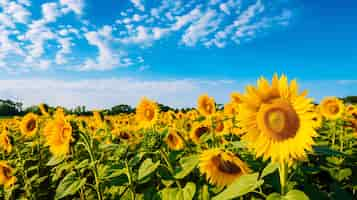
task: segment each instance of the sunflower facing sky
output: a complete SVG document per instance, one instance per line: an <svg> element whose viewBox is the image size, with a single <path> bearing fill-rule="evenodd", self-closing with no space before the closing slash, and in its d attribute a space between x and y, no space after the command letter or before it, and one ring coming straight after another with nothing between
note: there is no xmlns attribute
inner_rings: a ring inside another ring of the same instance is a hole
<svg viewBox="0 0 357 200"><path fill-rule="evenodd" d="M214 97L209 97L206 93L205 95L201 95L198 100L198 109L200 113L204 116L208 117L213 115L216 111L215 102L213 98Z"/></svg>
<svg viewBox="0 0 357 200"><path fill-rule="evenodd" d="M58 156L65 155L69 153L70 148L70 144L72 137L72 127L70 123L64 116L65 115L57 115L53 120L49 121L45 127L44 132L45 137L46 135L46 145L48 145L50 150L53 155Z"/></svg>
<svg viewBox="0 0 357 200"><path fill-rule="evenodd" d="M241 103L239 119L243 131L247 133L242 136L242 139L248 143L249 148L255 151L257 157L262 157L265 159L271 158L273 162L290 162L296 159L302 158L306 156L306 150L311 150L314 143L313 138L317 135L314 129L314 124L312 112L310 112L313 108L312 99L306 97L306 92L299 93L296 80L292 80L289 86L287 77L283 75L279 78L276 73L273 77L271 86L265 78L260 78L257 82L257 87L247 86L245 94L241 95Z"/></svg>
<svg viewBox="0 0 357 200"><path fill-rule="evenodd" d="M25 115L21 122L20 127L22 134L26 136L26 137L30 137L36 134L36 133L38 129L38 123L37 119L38 119L37 115L36 115L32 113L29 113Z"/></svg>
<svg viewBox="0 0 357 200"><path fill-rule="evenodd" d="M202 152L200 156L199 169L202 174L204 174L211 184L223 187L230 184L242 175L249 173L250 169L242 160L231 152L218 149L210 149Z"/></svg>
<svg viewBox="0 0 357 200"><path fill-rule="evenodd" d="M144 97L143 97L139 103L136 109L136 117L138 122L139 122L142 127L149 127L153 125L157 122L159 114L159 109L158 105L154 102Z"/></svg>
<svg viewBox="0 0 357 200"><path fill-rule="evenodd" d="M321 114L326 118L329 119L333 120L341 117L344 111L344 106L343 102L335 97L326 97L321 101L320 106L319 104Z"/></svg>

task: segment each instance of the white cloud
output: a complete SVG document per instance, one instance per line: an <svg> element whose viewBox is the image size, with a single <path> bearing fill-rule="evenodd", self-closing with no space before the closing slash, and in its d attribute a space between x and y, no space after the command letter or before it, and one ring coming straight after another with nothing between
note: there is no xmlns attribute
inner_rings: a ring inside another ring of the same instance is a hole
<svg viewBox="0 0 357 200"><path fill-rule="evenodd" d="M55 58L56 64L62 65L60 64L66 64L68 61L65 56L66 55L70 53L71 53L71 38L60 38L59 37L58 42L60 45L60 49L57 53Z"/></svg>
<svg viewBox="0 0 357 200"><path fill-rule="evenodd" d="M190 25L190 27L186 30L184 35L182 37L182 41L185 45L190 46L194 46L198 41L207 39L205 37L211 33L218 29L219 24L221 20L218 16L215 10L208 10L201 17L198 21Z"/></svg>
<svg viewBox="0 0 357 200"><path fill-rule="evenodd" d="M29 25L29 29L25 34L25 39L31 42L32 43L26 47L29 51L29 53L32 57L37 58L43 55L45 50L44 51L45 42L48 40L55 39L56 35L46 26L44 21L40 20L38 20Z"/></svg>
<svg viewBox="0 0 357 200"><path fill-rule="evenodd" d="M135 106L142 96L146 96L161 103L176 107L196 106L197 99L200 94L209 92L209 95L216 97L217 102L222 103L228 101L230 92L232 91L232 87L237 87L237 83L231 81L221 80L196 80L192 79L170 80L144 80L129 78L115 78L111 79L75 80L70 81L66 80L34 79L10 80L0 80L0 98L9 98L24 102L25 106L36 105L41 102L45 102L51 105L60 105L68 107L73 107L77 105L85 105L89 108L108 108L117 104L127 104Z"/></svg>
<svg viewBox="0 0 357 200"><path fill-rule="evenodd" d="M84 5L84 1L82 0L60 0L60 4L64 6L64 8L62 8L62 10L64 13L68 13L68 12L72 11L78 15L81 15L83 12Z"/></svg>
<svg viewBox="0 0 357 200"><path fill-rule="evenodd" d="M9 13L13 18L15 22L23 23L27 23L30 15L32 14L25 8L25 7L20 4L14 2L10 2L8 6L5 8L5 12Z"/></svg>
<svg viewBox="0 0 357 200"><path fill-rule="evenodd" d="M85 34L85 37L89 44L97 47L99 52L97 57L95 60L90 58L86 59L85 63L77 67L77 69L82 71L93 70L105 70L112 69L118 67L125 67L131 64L131 59L123 59L123 52L112 50L111 44L114 42L111 33L113 29L109 26L103 26L100 30L96 31L92 31Z"/></svg>
<svg viewBox="0 0 357 200"><path fill-rule="evenodd" d="M136 8L142 11L146 10L145 9L145 8L142 1L140 0L131 0L131 1Z"/></svg>
<svg viewBox="0 0 357 200"><path fill-rule="evenodd" d="M177 16L176 19L177 20L175 24L172 27L173 30L178 30L182 28L184 26L188 24L193 22L195 20L201 16L201 12L199 8L197 6L196 8L191 10L190 12L186 14L181 16Z"/></svg>
<svg viewBox="0 0 357 200"><path fill-rule="evenodd" d="M55 19L61 15L58 4L53 2L51 3L46 3L42 5L42 9L43 17L46 22L53 22L57 20Z"/></svg>

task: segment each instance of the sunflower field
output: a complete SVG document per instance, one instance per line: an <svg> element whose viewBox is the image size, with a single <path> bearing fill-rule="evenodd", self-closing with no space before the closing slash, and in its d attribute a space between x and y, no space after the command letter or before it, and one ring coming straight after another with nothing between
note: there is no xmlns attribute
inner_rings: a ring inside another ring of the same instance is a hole
<svg viewBox="0 0 357 200"><path fill-rule="evenodd" d="M53 111L48 109L44 104L39 105L42 114L29 113L22 117L0 119L0 199L7 199L128 199L199 200L254 199L283 200L328 199L357 199L357 106L348 104L335 97L326 97L319 104L315 104L306 91L300 92L296 80L288 81L286 76L274 75L271 81L262 78L258 79L256 86L247 86L244 93L231 93L231 100L222 107L218 106L213 98L205 94L198 98L197 107L186 112L160 111L158 104L148 98L142 98L133 114L105 115L100 111L94 111L92 116L81 116L69 115L60 107Z"/></svg>

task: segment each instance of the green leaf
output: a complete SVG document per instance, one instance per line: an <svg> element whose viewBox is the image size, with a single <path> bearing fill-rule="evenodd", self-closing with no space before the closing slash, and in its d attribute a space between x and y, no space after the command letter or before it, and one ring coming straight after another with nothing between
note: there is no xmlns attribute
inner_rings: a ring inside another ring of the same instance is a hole
<svg viewBox="0 0 357 200"><path fill-rule="evenodd" d="M187 183L185 187L181 190L178 188L166 188L161 191L160 192L161 196L163 200L192 200L195 194L196 190L196 186L194 183L190 182L188 183Z"/></svg>
<svg viewBox="0 0 357 200"><path fill-rule="evenodd" d="M86 178L80 179L79 180L77 176L76 178L76 174L75 172L71 172L68 174L62 179L57 188L56 191L55 199L60 199L70 195L74 195L86 182Z"/></svg>
<svg viewBox="0 0 357 200"><path fill-rule="evenodd" d="M279 168L279 164L274 162L270 162L263 170L261 175L261 179L262 178L274 172Z"/></svg>
<svg viewBox="0 0 357 200"><path fill-rule="evenodd" d="M179 161L182 168L178 173L176 173L174 177L177 179L181 179L185 177L196 167L199 162L199 156L197 155L191 155L193 156L185 157L183 158Z"/></svg>
<svg viewBox="0 0 357 200"><path fill-rule="evenodd" d="M277 193L273 193L267 196L266 200L309 200L309 197L303 192L299 190L292 190L287 193L287 194L283 196Z"/></svg>
<svg viewBox="0 0 357 200"><path fill-rule="evenodd" d="M255 173L251 174L243 175L240 177L230 185L222 192L213 198L213 200L226 200L236 198L244 195L255 190L258 187L263 184L264 180L258 180L259 173Z"/></svg>
<svg viewBox="0 0 357 200"><path fill-rule="evenodd" d="M49 166L54 166L59 164L64 161L65 157L63 156L57 157L53 156L47 163L46 165Z"/></svg>
<svg viewBox="0 0 357 200"><path fill-rule="evenodd" d="M160 163L160 161L158 161L155 163L153 163L151 158L149 158L145 160L140 166L138 174L138 179L139 181L143 179L152 173L156 170Z"/></svg>
<svg viewBox="0 0 357 200"><path fill-rule="evenodd" d="M314 153L321 155L334 156L343 156L346 155L338 151L332 149L326 146L314 146L313 149Z"/></svg>
<svg viewBox="0 0 357 200"><path fill-rule="evenodd" d="M346 169L342 169L338 171L336 178L340 181L341 181L348 178L348 177L352 175L352 170L349 168L344 168Z"/></svg>
<svg viewBox="0 0 357 200"><path fill-rule="evenodd" d="M192 200L195 194L196 190L196 185L194 183L190 182L188 182L185 187L184 187L182 191L182 195L184 200Z"/></svg>

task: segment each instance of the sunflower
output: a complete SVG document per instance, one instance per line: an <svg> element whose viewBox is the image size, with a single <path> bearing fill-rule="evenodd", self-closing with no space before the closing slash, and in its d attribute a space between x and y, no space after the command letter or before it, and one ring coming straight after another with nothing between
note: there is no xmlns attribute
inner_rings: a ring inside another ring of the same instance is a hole
<svg viewBox="0 0 357 200"><path fill-rule="evenodd" d="M48 145L51 152L53 154L56 156L60 156L68 154L70 149L70 144L72 137L72 127L70 123L64 116L58 115L56 118L48 122L45 127L44 132L45 137L46 135L46 141L47 139L46 145Z"/></svg>
<svg viewBox="0 0 357 200"><path fill-rule="evenodd" d="M23 135L27 136L25 137L30 137L36 134L36 133L38 129L38 123L37 119L38 119L37 115L36 115L32 113L27 113L22 120L20 125L20 129Z"/></svg>
<svg viewBox="0 0 357 200"><path fill-rule="evenodd" d="M175 150L180 150L184 148L184 142L183 140L176 130L171 128L165 140L166 143L170 149Z"/></svg>
<svg viewBox="0 0 357 200"><path fill-rule="evenodd" d="M159 109L158 105L154 102L144 97L145 98L142 98L136 109L136 118L142 127L149 127L153 125L157 122L159 114Z"/></svg>
<svg viewBox="0 0 357 200"><path fill-rule="evenodd" d="M200 137L205 134L207 134L211 132L211 129L209 123L205 122L198 122L194 123L192 128L190 132L190 137L193 142L197 144L201 143L200 142Z"/></svg>
<svg viewBox="0 0 357 200"><path fill-rule="evenodd" d="M326 118L332 120L334 120L341 117L344 111L344 105L342 101L335 97L325 97L321 102L319 106L321 114Z"/></svg>
<svg viewBox="0 0 357 200"><path fill-rule="evenodd" d="M234 93L231 93L230 98L231 96L231 103L236 104L241 104L242 102L241 98L241 94L236 92L232 92Z"/></svg>
<svg viewBox="0 0 357 200"><path fill-rule="evenodd" d="M231 102L224 105L224 114L228 116L229 117L233 117L237 115L238 113L238 105Z"/></svg>
<svg viewBox="0 0 357 200"><path fill-rule="evenodd" d="M346 106L345 111L348 116L351 116L356 115L357 111L357 107L356 106L349 104L351 105Z"/></svg>
<svg viewBox="0 0 357 200"><path fill-rule="evenodd" d="M189 120L196 120L198 117L198 112L195 110L191 110L187 112L186 115Z"/></svg>
<svg viewBox="0 0 357 200"><path fill-rule="evenodd" d="M40 105L38 106L42 115L45 116L49 116L48 110L48 106L46 104L40 103L42 104L38 104Z"/></svg>
<svg viewBox="0 0 357 200"><path fill-rule="evenodd" d="M242 136L242 140L247 142L250 149L255 150L257 157L261 157L265 160L269 158L274 162L287 163L291 164L291 161L302 158L306 156L305 150L311 150L314 143L313 137L317 136L313 126L313 116L311 111L313 108L312 99L306 98L306 91L299 94L296 80L291 81L289 86L287 77L283 75L280 78L275 74L272 81L271 87L265 78L260 78L257 82L257 88L249 85L246 89L246 94L241 96L242 100L240 114L238 118L242 127L242 132L247 132Z"/></svg>
<svg viewBox="0 0 357 200"><path fill-rule="evenodd" d="M210 149L202 152L200 156L199 169L202 175L206 175L207 180L212 184L222 187L229 185L243 175L249 173L250 170L246 164L231 152L218 149Z"/></svg>
<svg viewBox="0 0 357 200"><path fill-rule="evenodd" d="M17 179L16 180L16 176L13 176L13 172L14 170L10 167L6 161L0 161L0 185L4 185L5 188L9 188L9 187L13 186Z"/></svg>
<svg viewBox="0 0 357 200"><path fill-rule="evenodd" d="M201 95L198 100L198 109L200 113L204 116L208 117L215 113L216 111L215 102L213 98L205 94L206 95Z"/></svg>
<svg viewBox="0 0 357 200"><path fill-rule="evenodd" d="M1 134L0 135L0 148L4 150L6 153L10 153L12 151L12 147L11 140L8 135L8 131L7 127L4 127L4 128Z"/></svg>
<svg viewBox="0 0 357 200"><path fill-rule="evenodd" d="M228 133L230 132L226 129L229 127L224 126L228 123L225 123L224 117L220 114L217 113L213 118L213 124L214 130L216 135L223 135L227 133Z"/></svg>

